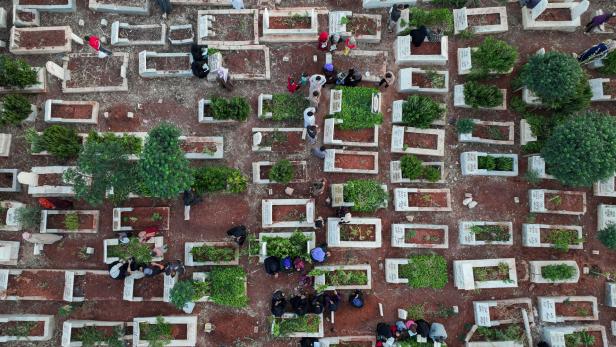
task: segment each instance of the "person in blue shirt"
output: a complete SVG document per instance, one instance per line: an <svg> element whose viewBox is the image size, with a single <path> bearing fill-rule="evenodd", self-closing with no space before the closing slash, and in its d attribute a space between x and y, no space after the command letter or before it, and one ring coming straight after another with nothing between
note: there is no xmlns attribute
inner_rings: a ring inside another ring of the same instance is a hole
<svg viewBox="0 0 616 347"><path fill-rule="evenodd" d="M359 290L355 290L349 297L349 302L353 307L357 308L361 308L364 306L363 293Z"/></svg>

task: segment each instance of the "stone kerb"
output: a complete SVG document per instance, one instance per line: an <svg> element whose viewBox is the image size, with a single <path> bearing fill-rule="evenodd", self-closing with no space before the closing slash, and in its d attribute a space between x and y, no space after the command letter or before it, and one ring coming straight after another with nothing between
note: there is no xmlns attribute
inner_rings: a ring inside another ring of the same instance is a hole
<svg viewBox="0 0 616 347"><path fill-rule="evenodd" d="M403 4L414 5L419 1L417 0L363 0L362 2L364 8L369 9L389 7L396 4ZM422 0L425 1L431 1L429 0Z"/></svg>
<svg viewBox="0 0 616 347"><path fill-rule="evenodd" d="M45 67L32 67L37 73L37 83L33 85L24 88L8 87L0 86L0 94L3 94L15 92L31 94L32 93L47 93L47 73ZM34 118L36 115L36 106L33 105L33 110ZM31 119L29 117L27 120ZM33 121L34 119L30 120Z"/></svg>
<svg viewBox="0 0 616 347"><path fill-rule="evenodd" d="M69 197L74 196L75 193L72 185L65 182L65 185L28 185L28 194L34 197ZM71 166L43 166L39 167L31 167L31 173L39 175L46 174L59 174L63 175L66 170L70 168L76 168Z"/></svg>
<svg viewBox="0 0 616 347"><path fill-rule="evenodd" d="M546 173L546 167L544 159L540 156L538 155L535 155L528 157L528 166L527 170L530 171L534 171L537 175L539 178L546 179L555 179L555 177Z"/></svg>
<svg viewBox="0 0 616 347"><path fill-rule="evenodd" d="M378 51L354 49L349 53L348 57L355 59L360 61L361 64L361 58L372 63L375 61L382 61L382 65L375 66L375 70L364 71L362 81L369 82L373 82L378 83L387 70L387 63L389 52L385 51ZM332 56L334 66L337 66L335 56L344 57L344 52L341 50L336 50ZM365 68L370 68L370 66L366 66ZM382 57L378 56L382 55ZM313 41L314 39L310 40Z"/></svg>
<svg viewBox="0 0 616 347"><path fill-rule="evenodd" d="M40 12L36 9L30 9L22 8L18 6L13 6L12 16L13 20L13 25L17 27L36 27L40 26ZM27 13L31 15L31 19L27 21L22 19L19 15L21 13Z"/></svg>
<svg viewBox="0 0 616 347"><path fill-rule="evenodd" d="M6 200L2 200L0 203L0 211L4 211L4 224L0 223L0 231L21 231L22 227L16 216L18 209L25 206L23 203L15 201Z"/></svg>
<svg viewBox="0 0 616 347"><path fill-rule="evenodd" d="M185 151L185 157L190 160L222 159L224 155L224 138L221 136L180 136L179 139L182 142L186 144L198 144L202 143L207 144L214 144L216 150L212 151L206 148L200 151L196 150L193 152Z"/></svg>
<svg viewBox="0 0 616 347"><path fill-rule="evenodd" d="M411 127L407 127L394 125L392 126L391 153L400 153L433 156L444 156L445 138L445 129L427 129ZM423 135L436 136L436 148L424 148L412 147L405 145L404 141L405 137L405 133L416 134L419 136Z"/></svg>
<svg viewBox="0 0 616 347"><path fill-rule="evenodd" d="M399 277L399 265L406 265L409 263L409 259L403 258L385 258L385 275L386 283L401 284L408 284L408 279Z"/></svg>
<svg viewBox="0 0 616 347"><path fill-rule="evenodd" d="M478 51L479 47L467 47L463 48L458 48L457 52L458 62L458 75L466 75L471 73L472 63L472 52ZM490 75L504 75L509 74L514 70L512 68L505 72L496 72L491 70L487 73Z"/></svg>
<svg viewBox="0 0 616 347"><path fill-rule="evenodd" d="M340 207L342 206L351 207L355 206L353 202L348 202L344 201L344 189L347 184L336 184L332 183L330 186L331 198L332 199L331 206L334 207ZM388 204L388 199L385 199L379 208L387 208ZM381 187L387 194L388 190L387 185L381 185Z"/></svg>
<svg viewBox="0 0 616 347"><path fill-rule="evenodd" d="M422 166L433 166L438 168L441 174L439 180L432 182L425 179L415 179L411 180L402 176L401 163L400 161L390 161L390 177L391 183L445 183L446 171L445 167L444 162L422 162Z"/></svg>
<svg viewBox="0 0 616 347"><path fill-rule="evenodd" d="M45 122L52 123L67 123L90 124L97 124L98 120L99 104L97 101L79 101L61 100L49 99L45 101L44 108L44 118ZM91 106L91 113L89 118L85 118L55 117L51 114L53 114L52 110L55 106L69 106L67 107L76 106Z"/></svg>
<svg viewBox="0 0 616 347"><path fill-rule="evenodd" d="M604 94L604 84L610 84L610 78L596 78L594 79L589 79L588 82L591 89L592 94L591 101L615 101L612 99L612 95L608 95Z"/></svg>
<svg viewBox="0 0 616 347"><path fill-rule="evenodd" d="M290 238L293 234L293 232L279 232L271 233L261 232L258 239L260 247L259 250L259 262L263 264L264 260L270 255L267 252L267 243L266 238L272 238L276 237L285 238ZM314 248L316 244L316 236L315 232L301 232L308 239L306 247L307 252Z"/></svg>
<svg viewBox="0 0 616 347"><path fill-rule="evenodd" d="M459 243L462 245L469 245L473 246L488 245L502 245L513 246L513 227L512 222L496 222L474 221L459 221L458 225L459 237ZM497 241L477 240L477 233L472 230L472 226L506 226L508 230L509 240L505 241Z"/></svg>
<svg viewBox="0 0 616 347"><path fill-rule="evenodd" d="M64 71L68 74L69 78L62 81L62 93L84 93L113 92L128 91L128 85L127 74L129 57L129 53L123 52L114 52L112 56L117 57L119 56L123 58L122 65L120 69L120 75L122 79L122 84L118 86L106 86L84 87L67 87L67 80L70 80L70 70L68 69L70 57L89 57L99 59L96 54L84 53L77 53L69 54L69 60L64 60L63 65Z"/></svg>
<svg viewBox="0 0 616 347"><path fill-rule="evenodd" d="M468 133L459 133L458 140L460 142L483 143L487 144L502 145L514 145L515 141L514 122L504 122L488 121L484 121L477 119L472 119L475 125L490 127L508 127L508 133L506 139L492 139L473 136L472 132Z"/></svg>
<svg viewBox="0 0 616 347"><path fill-rule="evenodd" d="M210 48L214 48L220 50L223 54L221 55L222 59L222 65L224 66L224 51L229 50L259 50L263 52L264 56L265 73L238 73L234 71L229 72L233 80L271 80L270 53L269 47L264 45L239 45L235 44L233 45L211 45ZM211 71L215 71L217 69L212 66L211 62L207 61ZM207 75L215 79L216 74L211 74ZM208 59L213 57L216 55L210 55Z"/></svg>
<svg viewBox="0 0 616 347"><path fill-rule="evenodd" d="M109 255L109 246L115 246L119 245L119 241L116 237L115 239L103 239L103 258L105 264L110 264L117 261L121 259L117 257L113 257ZM146 241L145 243L150 244L152 248L164 248L164 236L156 236ZM156 256L152 258L155 261L162 261L163 257Z"/></svg>
<svg viewBox="0 0 616 347"><path fill-rule="evenodd" d="M159 45L165 45L167 24L145 24L133 25L126 23L116 21L112 23L111 30L111 44L118 46L129 46L146 45L150 46ZM119 32L121 29L128 31L136 32L143 31L150 31L154 29L160 29L160 38L153 40L134 40L127 38L120 37Z"/></svg>
<svg viewBox="0 0 616 347"><path fill-rule="evenodd" d="M188 53L158 52L144 50L139 53L139 76L146 78L173 77L192 77L191 65L193 61L192 55ZM171 70L158 70L154 68L147 68L147 58L180 58L182 57L188 57L188 63L185 67L178 66L177 69Z"/></svg>
<svg viewBox="0 0 616 347"><path fill-rule="evenodd" d="M490 7L468 8L464 7L460 9L453 9L454 19L454 33L458 34L463 31L469 29L475 34L487 34L502 33L508 31L508 23L506 7L503 6L499 7ZM468 19L469 16L478 16L487 15L490 14L499 14L499 24L473 26L469 26Z"/></svg>
<svg viewBox="0 0 616 347"><path fill-rule="evenodd" d="M518 286L515 258L501 258L499 259L460 260L454 260L454 284L456 288L463 290L488 289L497 288L514 288ZM507 265L509 270L509 275L507 280L494 280L480 281L475 278L473 268L480 268L497 267L503 263Z"/></svg>
<svg viewBox="0 0 616 347"><path fill-rule="evenodd" d="M520 316L514 315L509 318L505 317L499 320L492 320L490 314L490 308L493 307L498 311L498 307L504 307L512 305L524 305L528 308L519 308L526 311L528 315L528 319L529 323L534 323L532 301L530 298L516 298L514 299L479 301L474 301L473 303L475 322L477 326L491 327L508 324L519 323L523 321Z"/></svg>
<svg viewBox="0 0 616 347"><path fill-rule="evenodd" d="M404 93L415 93L438 94L448 94L449 78L449 72L445 70L441 71L435 71L438 75L442 75L444 78L444 82L442 87L423 87L413 84L413 75L423 76L424 79L430 79L427 77L429 71L412 67L400 69L398 81L396 85L398 91Z"/></svg>
<svg viewBox="0 0 616 347"><path fill-rule="evenodd" d="M454 85L454 107L467 108L473 108L465 103L464 88L464 84ZM506 99L507 101L507 89L499 89L503 96L503 100L501 105L493 107L478 107L478 109L489 110L506 110L507 108Z"/></svg>
<svg viewBox="0 0 616 347"><path fill-rule="evenodd" d="M68 320L63 323L62 335L61 340L61 347L82 347L83 345L82 341L73 340L73 329L80 329L88 327L101 327L124 328L126 325L126 323L121 321L105 321L83 320Z"/></svg>
<svg viewBox="0 0 616 347"><path fill-rule="evenodd" d="M55 324L53 315L22 314L0 314L0 323L17 322L43 322L44 326L42 335L38 336L16 336L0 335L0 342L4 343L11 341L26 341L30 342L35 341L49 341L53 336L54 328Z"/></svg>
<svg viewBox="0 0 616 347"><path fill-rule="evenodd" d="M166 323L174 325L186 325L186 338L181 340L173 339L165 346L172 347L178 347L180 346L185 347L189 346L192 347L196 346L197 340L198 321L196 316L162 316L162 317ZM143 340L140 332L140 323L156 324L157 317L138 317L133 319L133 328L132 347L148 347L150 343L146 340Z"/></svg>
<svg viewBox="0 0 616 347"><path fill-rule="evenodd" d="M394 188L394 197L395 211L410 212L419 212L423 211L430 212L447 212L452 210L451 205L451 194L450 189L444 188L435 189L421 188ZM409 195L413 193L423 195L429 195L432 193L439 194L443 193L446 194L446 206L410 206L409 201Z"/></svg>
<svg viewBox="0 0 616 347"><path fill-rule="evenodd" d="M39 27L20 28L13 26L10 31L10 40L9 51L16 55L27 55L63 53L71 52L72 42L71 38L72 32L70 26ZM32 35L41 32L49 32L52 31L62 31L64 36L64 40L62 44L53 46L46 46L42 47L38 46L32 47L24 47L20 45L20 40L22 35Z"/></svg>
<svg viewBox="0 0 616 347"><path fill-rule="evenodd" d="M372 343L373 347L376 343L376 338L373 336L343 336L341 337L331 337L323 338L319 339L319 343L320 343L322 347L328 347L333 346L346 345L353 342L368 343Z"/></svg>
<svg viewBox="0 0 616 347"><path fill-rule="evenodd" d="M101 12L118 14L135 15L149 15L150 0L142 0L142 6L133 6L121 5L99 1L100 0L89 0L88 5L89 9L95 12Z"/></svg>
<svg viewBox="0 0 616 347"><path fill-rule="evenodd" d="M595 344L599 343L599 345L605 347L609 346L607 337L605 327L601 325L595 325L585 324L583 325L552 326L545 326L542 331L543 342L545 341L552 347L568 347L569 345L566 341L565 336L579 332L585 331L592 332L598 332L601 336L600 341L596 341Z"/></svg>
<svg viewBox="0 0 616 347"><path fill-rule="evenodd" d="M324 161L324 172L345 173L372 174L378 174L378 152L356 151L351 151L340 149L328 149L326 152L326 157ZM371 157L375 167L368 169L346 168L336 167L336 155L350 155L358 157Z"/></svg>
<svg viewBox="0 0 616 347"><path fill-rule="evenodd" d="M460 156L461 171L462 175L477 176L497 176L514 177L518 175L518 158L517 154L492 153L476 152L463 152ZM492 170L479 168L479 157L489 156L499 158L509 158L513 160L512 170L508 171Z"/></svg>
<svg viewBox="0 0 616 347"><path fill-rule="evenodd" d="M162 278L163 282L163 297L151 297L146 301L170 302L170 292L178 278L164 275ZM134 297L134 285L135 279L131 276L127 276L124 281L123 296L123 300L133 302L140 302L144 301L144 297Z"/></svg>
<svg viewBox="0 0 616 347"><path fill-rule="evenodd" d="M206 242L185 242L184 254L185 262L186 266L199 266L222 265L239 265L239 247L236 243L232 242L212 242L208 241ZM234 248L234 259L229 261L197 261L191 252L193 248L204 246L217 247Z"/></svg>
<svg viewBox="0 0 616 347"><path fill-rule="evenodd" d="M0 174L10 174L12 175L11 184L9 187L0 187L0 192L18 192L21 190L21 186L18 181L17 176L18 178L19 169L0 169Z"/></svg>
<svg viewBox="0 0 616 347"><path fill-rule="evenodd" d="M11 266L17 265L20 245L20 241L0 241L0 265L13 265Z"/></svg>
<svg viewBox="0 0 616 347"><path fill-rule="evenodd" d="M598 313L597 298L593 296L537 296L539 316L540 320L544 322L555 323L561 323L567 321L589 321L598 320ZM588 313L592 315L582 315L578 314L574 316L567 316L557 315L556 304L566 305L575 302L581 302L590 303L592 306L592 312Z"/></svg>
<svg viewBox="0 0 616 347"><path fill-rule="evenodd" d="M380 248L382 243L382 229L381 220L378 218L364 218L352 217L350 223L343 225L350 226L354 226L369 225L374 226L374 240L370 241L354 240L356 241L344 240L342 238L341 231L340 218L330 218L327 221L327 233L328 247L337 248Z"/></svg>
<svg viewBox="0 0 616 347"><path fill-rule="evenodd" d="M536 189L529 189L529 198L530 212L537 213L564 214L562 215L581 215L585 214L587 207L586 196L585 192L579 191L566 191L558 190ZM583 205L582 210L575 211L565 210L548 210L546 207L546 194L556 194L560 197L561 196L581 196Z"/></svg>
<svg viewBox="0 0 616 347"><path fill-rule="evenodd" d="M551 284L574 283L578 283L580 276L580 270L578 266L576 261L558 260L556 261L529 261L530 281L533 283L545 284L547 283ZM549 280L543 277L541 271L544 266L549 266L552 265L566 265L575 267L576 273L572 278L563 280Z"/></svg>
<svg viewBox="0 0 616 347"><path fill-rule="evenodd" d="M541 237L542 229L559 230L563 230L576 231L578 239L583 239L582 226L566 225L535 224L522 224L522 241L524 247L530 247L553 248L555 244L546 242L541 242ZM583 249L583 241L578 244L570 244L568 249Z"/></svg>
<svg viewBox="0 0 616 347"><path fill-rule="evenodd" d="M261 118L270 119L272 118L272 112L264 112L263 109L263 105L265 100L267 100L272 101L273 97L271 94L259 94L258 99L258 118L263 119Z"/></svg>
<svg viewBox="0 0 616 347"><path fill-rule="evenodd" d="M392 102L392 123L403 123L403 105L408 101L404 100L396 100ZM431 125L439 126L443 126L446 124L447 114L446 110L447 108L444 103L439 103L440 107L445 110L441 118L434 120Z"/></svg>
<svg viewBox="0 0 616 347"><path fill-rule="evenodd" d="M448 227L447 225L425 224L392 224L391 229L391 243L392 247L403 248L413 248L436 249L445 249L449 247ZM406 236L407 230L412 230L415 229L425 229L442 230L443 236L441 243L412 243L406 242Z"/></svg>
<svg viewBox="0 0 616 347"><path fill-rule="evenodd" d="M57 12L62 13L75 12L76 8L76 4L77 0L66 0L64 4L34 4L22 3L26 1L20 0L13 0L13 6L22 9L35 9L41 12Z"/></svg>
<svg viewBox="0 0 616 347"><path fill-rule="evenodd" d="M524 119L520 119L520 143L521 145L525 145L530 142L537 141L537 138L533 133L529 123Z"/></svg>
<svg viewBox="0 0 616 347"><path fill-rule="evenodd" d="M413 54L412 49L411 38L410 34L405 36L398 36L394 42L394 53L395 61L399 66L412 65L446 65L448 61L448 36L441 37L441 49L439 54Z"/></svg>
<svg viewBox="0 0 616 347"><path fill-rule="evenodd" d="M550 30L572 32L576 30L581 24L580 18L581 14L587 10L589 6L589 2L585 0L581 2L549 2L546 0L540 1L540 5L531 10L526 7L522 7L522 25L525 30ZM538 16L545 11L551 9L564 9L570 11L571 19L569 20L537 20Z"/></svg>
<svg viewBox="0 0 616 347"><path fill-rule="evenodd" d="M593 193L595 196L610 197L616 197L616 192L615 179L616 175L612 175L606 179L593 183Z"/></svg>
<svg viewBox="0 0 616 347"><path fill-rule="evenodd" d="M306 136L306 128L252 128L252 135L258 132L264 133L265 132L273 133L276 132L297 132L301 133L301 139L304 140ZM272 152L272 146L270 145L261 146L261 144L255 142L255 138L253 136L252 145L252 150L259 152Z"/></svg>
<svg viewBox="0 0 616 347"><path fill-rule="evenodd" d="M262 199L262 228L314 228L315 203L313 199ZM297 206L300 205L304 205L306 213L304 219L292 221L273 221L273 210L274 206Z"/></svg>
<svg viewBox="0 0 616 347"><path fill-rule="evenodd" d="M206 106L211 104L211 100L203 98L199 100L198 105L198 119L199 123L235 123L239 122L237 120L229 119L224 119L220 120L213 118L215 117L206 116L204 111Z"/></svg>
<svg viewBox="0 0 616 347"><path fill-rule="evenodd" d="M259 44L259 35L258 20L259 16L258 9L225 10L198 10L198 30L197 41L199 45L215 45L219 46L232 45L254 45ZM216 16L227 16L230 15L248 15L253 17L253 29L254 36L252 40L242 41L229 41L217 39L216 32L212 30L213 24L216 20Z"/></svg>
<svg viewBox="0 0 616 347"><path fill-rule="evenodd" d="M264 42L307 42L314 41L314 38L318 36L318 14L315 8L290 8L275 10L270 10L266 7L262 12L262 35L260 40ZM302 17L310 17L310 28L292 28L278 29L270 28L270 17L293 17L298 15Z"/></svg>
<svg viewBox="0 0 616 347"><path fill-rule="evenodd" d="M365 272L367 276L367 284L363 285L358 284L342 285L332 285L326 286L326 277L324 274L315 276L314 284L314 288L325 287L321 289L326 291L331 290L353 290L357 289L362 290L369 290L373 287L371 285L372 279L371 272L371 268L370 264L357 264L355 265L341 265L321 266L317 266L313 269L317 270L329 272L333 272L337 270L352 270Z"/></svg>
<svg viewBox="0 0 616 347"><path fill-rule="evenodd" d="M608 307L612 307L612 308L616 307L616 282L606 282L605 288L606 294L606 299L605 303Z"/></svg>
<svg viewBox="0 0 616 347"><path fill-rule="evenodd" d="M304 337L313 337L318 338L323 337L324 333L324 328L323 315L322 313L318 315L312 314L308 315L313 315L319 317L319 326L318 331L313 333L309 332L296 332L285 335L285 337L293 338ZM276 319L282 320L287 319L293 319L299 317L294 313L284 313L281 317L272 319L270 331L273 335L274 328Z"/></svg>
<svg viewBox="0 0 616 347"><path fill-rule="evenodd" d="M263 167L268 166L273 166L276 162L266 161L252 162L252 169L253 183L260 184L273 184L278 182L272 181L268 178L261 178L261 172ZM295 178L289 182L291 183L299 183L306 182L307 174L307 165L306 161L289 161L296 169L299 165L301 173L295 173Z"/></svg>
<svg viewBox="0 0 616 347"><path fill-rule="evenodd" d="M193 29L192 24L181 24L179 25L170 25L169 28L169 33L168 38L169 42L173 45L183 45L192 44L194 41L194 33ZM190 33L190 37L181 39L174 39L171 37L173 37L172 33L178 31L182 31L187 29Z"/></svg>
<svg viewBox="0 0 616 347"><path fill-rule="evenodd" d="M334 145L350 146L365 147L378 147L378 135L379 125L373 125L373 140L370 142L363 142L347 141L335 139L335 125L344 123L342 119L334 118L325 119L324 130L324 135L323 144Z"/></svg>
<svg viewBox="0 0 616 347"><path fill-rule="evenodd" d="M616 224L616 205L599 204L597 208L598 220L597 231L601 230L605 228L611 224Z"/></svg>
<svg viewBox="0 0 616 347"><path fill-rule="evenodd" d="M40 233L97 233L99 224L99 214L100 214L98 210L42 210L41 213L40 229ZM63 228L48 228L48 217L54 215L62 215L66 216L70 214L75 214L80 215L91 216L92 220L92 226L85 228L79 228L75 230L70 230L65 227Z"/></svg>

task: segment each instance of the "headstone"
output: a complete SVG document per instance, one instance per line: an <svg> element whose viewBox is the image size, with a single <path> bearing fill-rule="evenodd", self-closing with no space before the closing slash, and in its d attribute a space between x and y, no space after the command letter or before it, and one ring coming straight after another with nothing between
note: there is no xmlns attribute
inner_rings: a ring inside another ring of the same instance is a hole
<svg viewBox="0 0 616 347"><path fill-rule="evenodd" d="M544 12L548 5L548 0L542 0L532 9L531 10L531 16L534 21L537 17L538 17Z"/></svg>
<svg viewBox="0 0 616 347"><path fill-rule="evenodd" d="M610 307L616 307L616 282L607 282L606 285L606 305Z"/></svg>
<svg viewBox="0 0 616 347"><path fill-rule="evenodd" d="M397 310L398 314L398 318L402 320L406 320L407 318L408 312L406 310L402 309L399 309Z"/></svg>
<svg viewBox="0 0 616 347"><path fill-rule="evenodd" d="M478 326L489 327L491 326L491 321L489 312L492 305L488 302L474 302L474 306L475 322Z"/></svg>
<svg viewBox="0 0 616 347"><path fill-rule="evenodd" d="M458 61L460 68L461 71L469 70L472 68L471 55L471 47L465 47L467 48L463 48L459 49L459 61Z"/></svg>
<svg viewBox="0 0 616 347"><path fill-rule="evenodd" d="M455 29L458 31L463 31L467 29L468 27L468 21L467 16L466 7L464 7L458 10L454 10L454 17Z"/></svg>
<svg viewBox="0 0 616 347"><path fill-rule="evenodd" d="M7 28L7 12L4 8L0 7L0 28Z"/></svg>
<svg viewBox="0 0 616 347"><path fill-rule="evenodd" d="M0 133L0 156L4 156L5 157L9 156L12 139L12 135L10 134L4 133Z"/></svg>
<svg viewBox="0 0 616 347"><path fill-rule="evenodd" d="M66 80L65 70L62 67L51 61L48 61L45 66L46 66L47 73L48 72L52 75L62 80Z"/></svg>
<svg viewBox="0 0 616 347"><path fill-rule="evenodd" d="M403 148L404 144L404 137L405 127L401 126L394 126L392 130L392 147L395 148Z"/></svg>
<svg viewBox="0 0 616 347"><path fill-rule="evenodd" d="M11 246L8 244L0 244L0 262L5 262L10 260L11 252Z"/></svg>
<svg viewBox="0 0 616 347"><path fill-rule="evenodd" d="M580 17L583 13L587 11L589 7L589 2L588 0L584 0L581 2L576 6L571 9L571 14L572 20L574 20Z"/></svg>

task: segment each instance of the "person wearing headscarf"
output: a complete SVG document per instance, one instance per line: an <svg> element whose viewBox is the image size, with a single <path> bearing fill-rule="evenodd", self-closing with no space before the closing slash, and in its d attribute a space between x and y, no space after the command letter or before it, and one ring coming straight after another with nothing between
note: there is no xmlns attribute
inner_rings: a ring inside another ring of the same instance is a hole
<svg viewBox="0 0 616 347"><path fill-rule="evenodd" d="M324 31L319 34L318 41L318 46L317 48L322 51L327 51L329 44L329 35L328 33Z"/></svg>
<svg viewBox="0 0 616 347"><path fill-rule="evenodd" d="M410 35L412 40L412 45L416 47L420 47L421 45L425 40L428 34L427 28L423 25L418 28L410 31Z"/></svg>

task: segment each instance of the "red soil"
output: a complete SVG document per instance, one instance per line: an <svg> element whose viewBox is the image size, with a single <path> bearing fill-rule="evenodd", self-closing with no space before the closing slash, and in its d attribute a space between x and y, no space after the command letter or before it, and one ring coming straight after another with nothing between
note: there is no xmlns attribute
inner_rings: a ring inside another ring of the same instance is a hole
<svg viewBox="0 0 616 347"><path fill-rule="evenodd" d="M265 74L266 67L265 66L265 59L263 51L259 50L226 50L222 52L224 62L224 66L228 68L231 74Z"/></svg>
<svg viewBox="0 0 616 347"><path fill-rule="evenodd" d="M424 41L419 47L413 46L411 42L410 46L411 44L411 51L412 55L436 55L441 53L441 42L426 42Z"/></svg>
<svg viewBox="0 0 616 347"><path fill-rule="evenodd" d="M556 316L575 317L585 317L592 316L593 312L593 306L591 302L569 301L565 303L555 303Z"/></svg>
<svg viewBox="0 0 616 347"><path fill-rule="evenodd" d="M546 8L544 12L536 18L536 21L571 21L571 10L567 8Z"/></svg>
<svg viewBox="0 0 616 347"><path fill-rule="evenodd" d="M217 34L211 38L217 41L251 41L255 39L253 16L246 14L233 14L229 15L215 15L216 21L212 23L212 30Z"/></svg>
<svg viewBox="0 0 616 347"><path fill-rule="evenodd" d="M20 31L18 44L20 48L24 48L29 49L35 48L54 47L64 46L67 42L64 30L48 30L46 31Z"/></svg>
<svg viewBox="0 0 616 347"><path fill-rule="evenodd" d="M84 285L84 293L87 300L118 300L122 298L124 285L124 281L120 280L115 280L111 278L106 274L98 275L96 274L86 273Z"/></svg>
<svg viewBox="0 0 616 347"><path fill-rule="evenodd" d="M38 177L38 186L44 186L48 185L53 186L60 186L65 185L65 184L62 179L62 174L39 174Z"/></svg>
<svg viewBox="0 0 616 347"><path fill-rule="evenodd" d="M208 153L212 153L216 152L216 144L213 142L195 142L181 141L180 146L184 152L189 153L202 153L206 152Z"/></svg>
<svg viewBox="0 0 616 347"><path fill-rule="evenodd" d="M159 27L146 28L132 29L122 28L120 27L118 31L118 38L128 39L130 41L161 41L162 29Z"/></svg>
<svg viewBox="0 0 616 347"><path fill-rule="evenodd" d="M295 153L303 151L305 148L305 141L301 137L302 132L284 132L287 136L287 140L282 142L274 142L271 147L273 152L286 153ZM272 133L267 132L262 132L264 140L265 138Z"/></svg>
<svg viewBox="0 0 616 347"><path fill-rule="evenodd" d="M414 207L447 207L447 194L444 192L430 192L428 193L409 193L408 196L409 202L409 206Z"/></svg>
<svg viewBox="0 0 616 347"><path fill-rule="evenodd" d="M476 124L473 130L472 135L483 139L502 140L508 140L509 134L509 128L505 126L486 125L482 125ZM496 134L500 134L500 136L495 136ZM495 130L489 130L493 128Z"/></svg>
<svg viewBox="0 0 616 347"><path fill-rule="evenodd" d="M134 282L133 295L135 297L141 297L145 300L155 297L163 297L164 293L164 274L160 274L153 277L139 279Z"/></svg>
<svg viewBox="0 0 616 347"><path fill-rule="evenodd" d="M269 29L309 29L311 26L311 17L279 17L269 16Z"/></svg>
<svg viewBox="0 0 616 347"><path fill-rule="evenodd" d="M371 18L367 17L353 16L349 18L349 22L345 25L348 32L352 32L357 37L365 35L376 35L378 29L379 29L375 20Z"/></svg>
<svg viewBox="0 0 616 347"><path fill-rule="evenodd" d="M189 56L182 56L178 57L147 57L147 69L154 69L158 71L175 71L188 70L191 68Z"/></svg>
<svg viewBox="0 0 616 347"><path fill-rule="evenodd" d="M47 225L46 223L48 229L65 229L64 221L66 216L65 214L48 214L47 217ZM82 214L78 213L77 215L79 220L79 229L89 229L93 228L94 224L94 216L90 214Z"/></svg>
<svg viewBox="0 0 616 347"><path fill-rule="evenodd" d="M500 24L500 18L499 14L495 13L490 13L492 14L474 15L469 15L467 16L468 20L468 23L469 27L477 26L490 25L495 25Z"/></svg>
<svg viewBox="0 0 616 347"><path fill-rule="evenodd" d="M371 170L375 168L375 159L372 155L367 155L347 154L337 153L335 157L335 167L339 168L348 169L356 169Z"/></svg>
<svg viewBox="0 0 616 347"><path fill-rule="evenodd" d="M341 241L374 241L376 237L375 229L375 225L366 225L344 224L340 224L340 237Z"/></svg>
<svg viewBox="0 0 616 347"><path fill-rule="evenodd" d="M434 134L429 134L409 132L404 132L404 144L411 148L432 149L437 149L438 145L438 136Z"/></svg>
<svg viewBox="0 0 616 347"><path fill-rule="evenodd" d="M374 142L374 128L354 129L341 129L336 125L334 133L334 139L343 141L348 142Z"/></svg>
<svg viewBox="0 0 616 347"><path fill-rule="evenodd" d="M93 105L66 105L52 104L51 111L51 116L55 118L78 119L89 119L92 117L92 113Z"/></svg>
<svg viewBox="0 0 616 347"><path fill-rule="evenodd" d="M23 273L17 276L9 275L9 282L7 291L7 295L12 296L19 296L23 297L28 296L38 296L46 298L48 300L62 300L64 288L64 272L36 271L24 271Z"/></svg>
<svg viewBox="0 0 616 347"><path fill-rule="evenodd" d="M570 211L581 212L583 209L583 200L582 195L574 194L551 194L547 193L549 194L545 194L545 206L547 210L552 211ZM556 196L560 196L560 203L557 203L558 200L555 199Z"/></svg>
<svg viewBox="0 0 616 347"><path fill-rule="evenodd" d="M190 39L193 35L193 30L191 29L185 28L187 29L180 29L174 30L169 32L169 39L176 40L181 40Z"/></svg>
<svg viewBox="0 0 616 347"><path fill-rule="evenodd" d="M121 216L121 222L122 226L131 226L135 230L142 230L148 227L155 226L163 230L168 230L169 209L165 207L136 207L131 211L123 212ZM159 220L154 220L156 212L162 218ZM130 217L134 217L132 221Z"/></svg>
<svg viewBox="0 0 616 347"><path fill-rule="evenodd" d="M306 220L306 209L305 205L273 205L272 216L272 221L275 222L291 221Z"/></svg>
<svg viewBox="0 0 616 347"><path fill-rule="evenodd" d="M84 87L95 87L118 86L122 85L123 79L121 76L121 67L123 63L123 57L117 56L110 56L102 60L96 56L84 56L82 57L70 57L68 68L70 70L71 80L66 81L67 87L77 88Z"/></svg>
<svg viewBox="0 0 616 347"><path fill-rule="evenodd" d="M405 243L422 244L442 244L444 239L444 230L440 229L429 229L414 228L410 229L405 229Z"/></svg>

